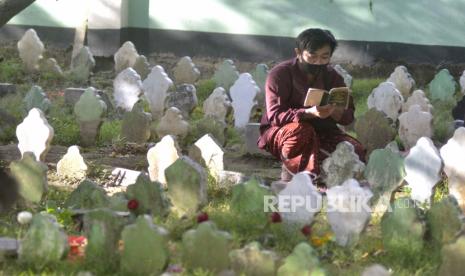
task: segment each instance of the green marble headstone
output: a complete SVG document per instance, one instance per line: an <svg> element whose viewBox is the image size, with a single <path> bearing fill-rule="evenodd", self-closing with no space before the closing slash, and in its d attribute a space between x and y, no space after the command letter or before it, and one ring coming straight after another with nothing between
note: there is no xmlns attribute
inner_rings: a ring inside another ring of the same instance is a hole
<svg viewBox="0 0 465 276"><path fill-rule="evenodd" d="M131 275L149 275L154 274L158 275L162 273L168 262L169 254L167 246L167 236L168 232L163 228L153 225L151 216L139 216L134 224L126 226L122 232L122 238L124 245L121 255L121 260L120 264L122 272Z"/></svg>
<svg viewBox="0 0 465 276"><path fill-rule="evenodd" d="M282 266L278 268L277 276L296 276L325 275L319 266L319 261L314 250L308 243L302 242L295 247L291 255L285 258Z"/></svg>
<svg viewBox="0 0 465 276"><path fill-rule="evenodd" d="M103 189L97 184L88 179L86 179L80 183L78 187L70 194L68 198L65 202L65 207L73 209L88 209L101 208L109 206L110 200Z"/></svg>
<svg viewBox="0 0 465 276"><path fill-rule="evenodd" d="M62 230L54 217L47 214L36 214L33 218L30 227L20 244L18 252L19 261L40 270L47 265L54 264L61 260L64 255L68 250L68 242L66 234Z"/></svg>
<svg viewBox="0 0 465 276"><path fill-rule="evenodd" d="M33 153L29 152L25 152L22 159L19 161L15 161L10 164L11 173L17 181L19 185L19 192L22 197L27 201L37 203L41 201L43 195L47 190L47 175L46 175L48 168L44 163L37 161Z"/></svg>
<svg viewBox="0 0 465 276"><path fill-rule="evenodd" d="M90 50L87 46L83 46L79 52L72 60L71 69L71 74L73 75L74 79L80 82L86 82L89 78L92 73L92 71L95 66L95 60Z"/></svg>
<svg viewBox="0 0 465 276"><path fill-rule="evenodd" d="M380 223L381 227L383 244L385 249L389 252L399 255L404 255L406 258L414 256L422 251L424 246L423 239L425 231L424 225L419 216L419 211L415 205L414 201L406 197L396 199L391 205L390 211L385 213Z"/></svg>
<svg viewBox="0 0 465 276"><path fill-rule="evenodd" d="M432 81L428 84L430 98L434 101L435 100L448 101L453 100L457 85L454 79L447 69L443 69L437 73Z"/></svg>
<svg viewBox="0 0 465 276"><path fill-rule="evenodd" d="M85 252L86 259L85 260L88 265L92 267L98 267L105 270L113 268L117 264L119 253L118 254L119 243L123 222L114 212L108 209L96 209L85 214L84 219L84 232L88 240Z"/></svg>
<svg viewBox="0 0 465 276"><path fill-rule="evenodd" d="M77 103L75 104L74 108L74 112L79 122L97 121L101 120L106 110L106 104L100 98L97 94L95 88L89 86L81 96Z"/></svg>
<svg viewBox="0 0 465 276"><path fill-rule="evenodd" d="M205 170L198 164L187 157L183 156L177 160L165 170L165 174L168 190L168 195L175 209L181 214L195 214L199 208L207 203L207 182Z"/></svg>
<svg viewBox="0 0 465 276"><path fill-rule="evenodd" d="M214 74L213 78L216 84L216 87L222 87L227 91L229 91L229 89L239 77L239 74L235 66L233 61L229 59L227 59L218 67Z"/></svg>
<svg viewBox="0 0 465 276"><path fill-rule="evenodd" d="M246 182L233 186L232 191L232 197L231 201L230 208L236 215L241 216L249 216L263 219L267 219L268 214L264 212L264 200L265 196L271 195L271 191L266 187L260 184L258 180L254 177Z"/></svg>
<svg viewBox="0 0 465 276"><path fill-rule="evenodd" d="M135 211L136 214L150 214L154 216L164 216L168 213L169 209L169 203L163 191L161 184L157 182L152 182L147 175L141 173L138 177L135 184L128 186L126 193L129 200L135 199L139 203L138 207Z"/></svg>
<svg viewBox="0 0 465 276"><path fill-rule="evenodd" d="M50 101L47 97L43 90L40 86L34 85L29 91L26 95L24 99L24 102L26 109L27 112L33 108L38 108L44 112L45 113L47 113L51 105Z"/></svg>
<svg viewBox="0 0 465 276"><path fill-rule="evenodd" d="M214 223L207 221L198 225L197 229L192 229L185 232L182 238L182 256L183 264L189 269L201 268L212 272L217 273L228 268L230 264L229 256L231 236L226 232L217 230L217 229Z"/></svg>
<svg viewBox="0 0 465 276"><path fill-rule="evenodd" d="M252 242L244 247L243 249L238 249L231 251L229 255L230 257L232 269L239 275L243 274L251 276L272 276L276 275L278 257L274 252L266 250L262 250L260 243L256 242Z"/></svg>
<svg viewBox="0 0 465 276"><path fill-rule="evenodd" d="M135 104L130 112L126 112L123 116L122 125L122 136L127 142L142 143L147 142L151 135L150 128L152 117L150 113L144 112L143 102L140 101Z"/></svg>

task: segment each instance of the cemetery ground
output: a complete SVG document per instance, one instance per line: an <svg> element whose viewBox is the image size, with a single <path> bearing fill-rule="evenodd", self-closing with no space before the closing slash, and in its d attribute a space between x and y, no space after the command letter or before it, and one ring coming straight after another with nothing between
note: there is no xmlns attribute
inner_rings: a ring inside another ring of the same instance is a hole
<svg viewBox="0 0 465 276"><path fill-rule="evenodd" d="M390 269L393 275L436 275L443 260L441 246L431 240L431 233L426 233L422 251L409 244L399 244L388 249L384 247L381 231L381 217L373 217L357 243L352 246L344 247L338 245L324 212L318 213L309 231L290 231L271 214L262 217L243 209L239 212L230 206L236 196L231 185L220 185L211 174L208 178L208 202L199 212L182 216L175 212L170 212L165 216L155 216L152 222L168 230L168 243L169 261L164 271L186 275L215 275L214 272L203 269L189 269L182 256L183 234L190 229L196 229L208 215L208 220L215 223L217 228L231 234L230 249L239 249L257 240L263 248L274 251L280 259L279 264L283 264L285 258L292 253L296 245L302 242L310 244L319 261L318 266L329 275L361 275L365 268L373 264L381 264ZM26 233L28 227L17 222L18 212L27 210L34 214L42 212L54 215L69 236L80 236L81 223L66 206L66 201L82 180L76 180L60 177L56 172L57 163L66 152L67 147L80 144L79 126L73 114L73 109L64 102L64 88L93 86L109 95L113 94L113 80L117 75L110 69L97 67L89 82L81 82L66 73L62 75L48 72L28 73L24 70L16 49L12 47L0 47L0 82L14 83L17 87L17 92L0 97L0 105L2 129L0 133L0 166L7 169L11 162L22 158L16 146L16 127L26 116L23 99L33 85L40 85L51 102L50 109L46 117L55 132L50 152L46 155L48 190L38 204L20 202L18 207L0 216L0 237L22 238ZM146 144L127 143L121 136L122 114L114 108L108 110L107 119L103 123L95 146L79 148L88 166L87 178L103 187L109 196L122 199L113 206L116 211L129 212L128 220L135 221L135 213L127 208L126 187L114 186L117 181L111 173L111 167L123 167L134 170L147 171L147 150L160 140L155 131L151 131L152 136ZM227 117L227 127L224 134L225 170L242 173L250 182L252 175L267 185L280 177L281 164L271 157L247 153L240 133L233 126L233 117L231 113ZM0 256L0 275L75 275L80 272L89 271L97 275L125 275L120 269L119 259L107 260L110 264L105 265L99 262L99 256L94 256L95 261L88 261L81 255L71 251L65 260L43 266L35 267L19 262L16 258ZM198 124L203 117L202 103L215 88L215 83L212 79L215 64L222 61L209 58L195 60L202 73L202 78L195 84L199 103L188 120L191 127L188 135L178 141L184 155L188 155L189 146L204 135L215 130ZM438 148L445 144L451 136L450 113L456 102L434 102L433 140ZM352 91L356 106L356 119L368 111L366 102L369 95L385 78L360 78L353 79ZM179 57L149 57L150 64L161 64L169 75ZM433 204L442 201L448 194L447 176L443 175L440 184L436 185ZM69 67L68 52L48 50L48 54L53 56L62 68ZM237 62L237 66L240 72L252 71L256 64ZM403 187L394 194L397 199L411 193L408 188ZM251 122L258 122L262 109L257 109L251 117ZM347 131L356 137L354 126L349 126ZM427 208L420 209L420 217L425 217ZM402 150L402 144L398 134L396 141ZM150 112L148 104L144 102L144 110ZM199 253L214 256L215 252Z"/></svg>

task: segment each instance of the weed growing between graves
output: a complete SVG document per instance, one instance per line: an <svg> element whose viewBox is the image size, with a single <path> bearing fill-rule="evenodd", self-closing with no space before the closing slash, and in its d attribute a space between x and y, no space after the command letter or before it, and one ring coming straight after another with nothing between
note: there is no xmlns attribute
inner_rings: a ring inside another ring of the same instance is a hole
<svg viewBox="0 0 465 276"><path fill-rule="evenodd" d="M209 79L207 80L199 80L196 85L196 92L197 98L199 102L199 106L201 107L203 102L207 99L214 89L215 89L216 85L214 81L215 80Z"/></svg>
<svg viewBox="0 0 465 276"><path fill-rule="evenodd" d="M110 145L116 143L124 142L121 137L120 135L121 133L122 121L120 120L115 119L115 120L106 121L102 123L99 134L97 142L98 147L99 146Z"/></svg>

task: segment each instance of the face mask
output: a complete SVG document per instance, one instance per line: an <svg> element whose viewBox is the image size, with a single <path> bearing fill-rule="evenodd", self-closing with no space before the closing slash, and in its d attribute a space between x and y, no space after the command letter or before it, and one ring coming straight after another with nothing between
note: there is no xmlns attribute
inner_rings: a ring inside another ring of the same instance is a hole
<svg viewBox="0 0 465 276"><path fill-rule="evenodd" d="M306 62L302 62L301 65L302 65L301 67L305 73L314 75L315 76L319 75L320 73L325 71L327 66L327 64L311 64Z"/></svg>

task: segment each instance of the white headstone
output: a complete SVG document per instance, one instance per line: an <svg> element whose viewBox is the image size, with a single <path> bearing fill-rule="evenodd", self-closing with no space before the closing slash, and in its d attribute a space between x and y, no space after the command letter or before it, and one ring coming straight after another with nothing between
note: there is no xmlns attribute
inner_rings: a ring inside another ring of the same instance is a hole
<svg viewBox="0 0 465 276"><path fill-rule="evenodd" d="M255 70L252 74L254 80L259 87L260 91L257 95L256 99L258 103L259 106L264 107L265 101L265 88L266 80L269 70L268 71L268 66L265 64L258 64Z"/></svg>
<svg viewBox="0 0 465 276"><path fill-rule="evenodd" d="M332 229L336 236L336 241L338 245L343 246L353 245L358 239L360 234L364 229L371 215L371 210L369 207L369 201L373 194L368 188L361 187L356 179L348 179L340 186L333 187L327 190L328 208L327 217Z"/></svg>
<svg viewBox="0 0 465 276"><path fill-rule="evenodd" d="M394 121L396 121L398 117L400 110L404 100L399 90L396 89L395 85L391 82L383 82L376 88L372 92L369 96L367 102L369 108L375 108L385 114Z"/></svg>
<svg viewBox="0 0 465 276"><path fill-rule="evenodd" d="M116 107L120 107L126 111L131 111L134 105L139 99L139 97L142 92L142 85L141 78L135 70L131 68L127 68L119 73L115 79L113 83L114 87L114 96Z"/></svg>
<svg viewBox="0 0 465 276"><path fill-rule="evenodd" d="M57 164L57 175L72 178L82 179L86 176L87 168L88 168L84 161L84 160L80 153L78 146L72 146L68 148L67 153L63 157Z"/></svg>
<svg viewBox="0 0 465 276"><path fill-rule="evenodd" d="M409 149L415 145L419 138L424 137L432 137L432 120L433 118L431 114L427 112L421 111L421 107L418 105L412 105L407 113L402 113L399 117L399 136L405 147Z"/></svg>
<svg viewBox="0 0 465 276"><path fill-rule="evenodd" d="M198 80L200 76L200 72L193 62L192 63L192 59L188 56L183 56L179 61L173 71L174 77L175 80L177 84L187 83L189 84L193 84Z"/></svg>
<svg viewBox="0 0 465 276"><path fill-rule="evenodd" d="M119 49L114 55L115 68L115 72L118 73L129 67L133 67L139 55L134 45L131 41L126 41Z"/></svg>
<svg viewBox="0 0 465 276"><path fill-rule="evenodd" d="M189 123L183 120L182 113L177 107L172 107L167 110L165 114L160 120L156 128L156 132L159 137L162 137L166 135L172 135L176 136L180 138L184 138L189 131Z"/></svg>
<svg viewBox="0 0 465 276"><path fill-rule="evenodd" d="M405 158L405 168L406 174L405 179L412 191L411 194L412 199L422 202L429 201L432 194L432 189L440 179L441 180L440 174L442 166L442 161L438 151L431 140L426 137L421 137L414 147L410 149L409 155Z"/></svg>
<svg viewBox="0 0 465 276"><path fill-rule="evenodd" d="M238 78L239 77L239 73L236 68L233 61L229 59L226 59L222 64L218 66L216 71L215 72L213 78L216 84L216 87L222 87L226 89L227 91L231 87Z"/></svg>
<svg viewBox="0 0 465 276"><path fill-rule="evenodd" d="M226 117L228 113L231 108L231 102L224 88L218 86L203 103L203 111L205 116L210 116L215 118L224 123Z"/></svg>
<svg viewBox="0 0 465 276"><path fill-rule="evenodd" d="M390 276L391 274L385 267L379 264L375 264L365 268L365 269L362 274L362 276Z"/></svg>
<svg viewBox="0 0 465 276"><path fill-rule="evenodd" d="M196 141L190 151L189 154L192 159L202 165L206 166L211 175L218 178L220 172L224 170L224 162L223 160L224 152L222 148L216 140L210 134L206 134Z"/></svg>
<svg viewBox="0 0 465 276"><path fill-rule="evenodd" d="M89 76L91 75L92 71L96 64L94 57L90 50L87 46L81 48L78 54L72 59L71 66L71 71L74 76L77 80L81 80L83 81L88 80Z"/></svg>
<svg viewBox="0 0 465 276"><path fill-rule="evenodd" d="M409 110L410 106L415 105L415 104L420 106L422 111L428 112L431 113L433 108L429 101L422 90L415 90L412 94L402 106L402 112L406 112Z"/></svg>
<svg viewBox="0 0 465 276"><path fill-rule="evenodd" d="M402 66L397 66L394 71L386 81L394 83L395 87L399 90L404 98L404 99L408 97L410 94L415 85L415 81L410 74L405 66L401 65Z"/></svg>
<svg viewBox="0 0 465 276"><path fill-rule="evenodd" d="M459 83L460 81L461 93L464 94L465 94L465 70L464 70L460 78Z"/></svg>
<svg viewBox="0 0 465 276"><path fill-rule="evenodd" d="M448 177L449 191L457 200L459 204L463 211L465 211L465 182L462 180L465 179L465 127L461 127L456 129L452 138L448 140L447 144L443 146L440 150L440 154L444 163L444 171Z"/></svg>
<svg viewBox="0 0 465 276"><path fill-rule="evenodd" d="M251 114L252 110L257 103L255 100L256 95L260 90L256 84L252 77L249 73L244 73L239 76L239 78L230 89L230 94L232 101L232 105L234 112L234 123L236 128L242 129L246 126L249 121Z"/></svg>
<svg viewBox="0 0 465 276"><path fill-rule="evenodd" d="M151 181L157 181L166 187L165 169L174 163L181 155L181 151L178 145L176 140L173 136L167 135L160 140L154 147L150 148L147 154L147 157L149 165L148 170Z"/></svg>
<svg viewBox="0 0 465 276"><path fill-rule="evenodd" d="M25 65L25 66L28 71L32 71L37 70L39 65L39 61L42 59L42 55L44 51L44 46L34 29L28 29L23 36L18 42L17 45L20 57Z"/></svg>
<svg viewBox="0 0 465 276"><path fill-rule="evenodd" d="M165 102L166 95L169 88L173 86L173 82L168 76L162 66L157 66L153 67L150 73L147 78L143 82L143 86L144 94L148 101L150 106L152 115L155 120L160 118L163 114Z"/></svg>
<svg viewBox="0 0 465 276"><path fill-rule="evenodd" d="M20 151L22 156L23 156L25 152L30 152L34 153L37 161L44 161L54 135L54 130L48 123L43 112L39 108L34 108L29 111L27 116L22 123L17 126L16 130L16 134L18 141L18 147Z"/></svg>
<svg viewBox="0 0 465 276"><path fill-rule="evenodd" d="M338 144L335 151L327 158L323 162L322 167L326 175L324 183L325 182L328 188L335 186L340 185L348 179L349 179L361 176L365 167L364 163L360 161L358 155L355 153L353 145L345 141Z"/></svg>
<svg viewBox="0 0 465 276"><path fill-rule="evenodd" d="M350 88L352 85L352 77L341 65L337 64L334 67L335 70L344 80L345 85Z"/></svg>
<svg viewBox="0 0 465 276"><path fill-rule="evenodd" d="M315 215L321 210L322 204L322 197L315 186L313 185L309 173L302 172L295 175L291 181L278 195L278 205L279 211L284 222L290 225L302 226L311 223Z"/></svg>

